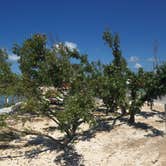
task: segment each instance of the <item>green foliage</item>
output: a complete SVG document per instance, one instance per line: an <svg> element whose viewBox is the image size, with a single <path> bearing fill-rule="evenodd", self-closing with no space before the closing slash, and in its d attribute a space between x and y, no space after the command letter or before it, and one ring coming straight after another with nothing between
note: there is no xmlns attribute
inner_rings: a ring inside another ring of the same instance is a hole
<svg viewBox="0 0 166 166"><path fill-rule="evenodd" d="M71 59L74 58L78 59L79 55L77 51L75 50L71 51L62 43L60 43L52 47L48 47L47 44L47 39L45 35L37 34L35 34L30 38L26 40L25 41L22 45L22 46L15 45L14 49L13 47L13 52L19 56L20 56L19 65L20 63L20 68L22 72L22 78L24 89L28 89L27 93L27 97L28 96L34 95L39 93L38 88L42 86L48 86L61 87L64 83L69 83L73 80L72 75L74 75L74 69L72 64L71 63Z"/></svg>
<svg viewBox="0 0 166 166"><path fill-rule="evenodd" d="M6 120L8 116L4 114L2 115L0 115L0 129L7 126Z"/></svg>
<svg viewBox="0 0 166 166"><path fill-rule="evenodd" d="M27 97L33 96L39 93L37 88L43 84L49 83L47 82L49 81L45 79L44 71L43 70L43 66L45 65L46 61L46 57L49 56L49 51L46 46L46 36L44 35L37 34L32 37L33 38L28 39L24 42L22 46L15 45L12 51L20 57L19 63L22 74L22 82L23 88L26 93L24 94Z"/></svg>
<svg viewBox="0 0 166 166"><path fill-rule="evenodd" d="M22 46L15 46L13 50L20 58L19 62L22 73L22 84L24 96L26 96L26 100L22 108L23 112L28 112L46 116L53 120L58 125L61 130L66 132L67 136L71 139L75 134L76 130L80 124L86 122L90 122L93 118L91 112L93 108L93 103L90 91L89 90L89 81L91 77L91 66L88 60L86 55L80 55L77 50L71 50L62 43L57 44L52 47L48 47L47 43L47 39L45 35L37 34L26 40L25 40ZM58 97L61 93L62 88L64 84L68 84L69 86L68 94L60 106L53 108L51 106L50 98L54 98ZM44 95L40 87L54 87L55 91L48 90ZM74 58L78 63L73 63Z"/></svg>
<svg viewBox="0 0 166 166"><path fill-rule="evenodd" d="M47 90L44 96L47 98L45 99L52 98L62 95L61 94L58 90L53 90L49 89L48 92Z"/></svg>
<svg viewBox="0 0 166 166"><path fill-rule="evenodd" d="M13 82L14 75L11 70L10 67L10 63L8 61L8 55L6 51L7 50L4 50L0 49L0 95L8 95L11 90L11 87L14 81Z"/></svg>
<svg viewBox="0 0 166 166"><path fill-rule="evenodd" d="M159 97L166 94L166 85L165 87L166 83L166 62L163 63L157 67L156 68L156 74L155 72L156 79L155 79L157 83L155 88L157 88L157 91L159 95L158 94Z"/></svg>
<svg viewBox="0 0 166 166"><path fill-rule="evenodd" d="M165 87L166 74L165 76L166 69L166 65L162 64L164 65L159 65L156 70L156 72L145 72L141 67L138 72L139 73L130 72L128 77L129 79L129 84L128 86L130 94L130 98L129 98L131 102L129 105L129 107L130 117L129 122L132 123L136 120L134 120L134 115L139 112L144 103L146 102L151 106L151 110L152 108L154 99L156 99L161 96L166 94Z"/></svg>
<svg viewBox="0 0 166 166"><path fill-rule="evenodd" d="M0 50L0 96L11 96L15 94L16 96L16 83L18 79L17 80L17 75L12 72L11 69L11 65L8 60L8 55L6 51L7 50L1 49ZM5 121L8 116L7 114L5 115L3 114L2 116L0 113L0 127L6 127L7 125ZM7 104L6 106L8 106Z"/></svg>
<svg viewBox="0 0 166 166"><path fill-rule="evenodd" d="M109 32L104 32L103 37L103 38L111 49L112 49L112 54L114 58L111 64L105 65L104 66L103 74L101 78L99 78L101 81L101 91L100 93L101 97L108 108L109 109L112 111L114 111L125 106L126 104L126 88L127 74L126 74L128 70L126 62L124 58L122 57L120 47L120 43L119 38L117 34L113 35Z"/></svg>
<svg viewBox="0 0 166 166"><path fill-rule="evenodd" d="M129 100L128 104L129 112L130 116L129 123L134 123L135 119L135 114L140 112L140 109L143 105L146 100L142 100L144 99L145 92L144 87L143 83L144 85L144 72L141 67L138 72L139 73L135 73L131 71L129 72L128 73L128 102Z"/></svg>
<svg viewBox="0 0 166 166"><path fill-rule="evenodd" d="M165 87L166 81L166 69L165 64L161 65L156 68L156 72L145 72L141 67L137 72L133 72L127 68L127 64L125 60L122 56L120 49L120 42L119 38L117 34L113 35L108 31L103 33L103 38L111 49L112 49L112 53L114 57L113 62L108 65L104 65L104 71L98 78L100 81L100 97L102 98L108 109L116 111L119 107L124 115L128 109L130 115L129 122L134 124L135 118L135 114L139 112L144 103L147 102L152 106L153 100L162 95L166 95Z"/></svg>
<svg viewBox="0 0 166 166"><path fill-rule="evenodd" d="M95 121L94 120L92 112L94 111L94 101L92 97L88 92L84 93L80 92L70 96L66 99L64 106L64 111L61 111L57 112L56 118L57 118L59 125L60 129L63 131L65 131L68 137L72 139L75 134L76 130L81 124L86 122L90 124L91 124Z"/></svg>

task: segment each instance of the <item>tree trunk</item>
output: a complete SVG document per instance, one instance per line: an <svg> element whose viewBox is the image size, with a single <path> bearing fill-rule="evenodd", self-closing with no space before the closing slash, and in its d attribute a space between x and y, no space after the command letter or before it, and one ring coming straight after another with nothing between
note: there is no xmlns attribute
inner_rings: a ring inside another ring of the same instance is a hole
<svg viewBox="0 0 166 166"><path fill-rule="evenodd" d="M150 105L150 109L153 110L153 103L151 101Z"/></svg>
<svg viewBox="0 0 166 166"><path fill-rule="evenodd" d="M74 138L75 134L69 133L68 133L65 138L64 141L64 146L67 146Z"/></svg>
<svg viewBox="0 0 166 166"><path fill-rule="evenodd" d="M64 141L64 145L66 145L71 142L74 138L76 134L76 130L78 126L76 123L75 125L73 125L71 130L69 129L68 129L65 131L67 135L66 136L65 140Z"/></svg>
<svg viewBox="0 0 166 166"><path fill-rule="evenodd" d="M125 106L121 106L121 110L123 116L124 115L126 114L126 110Z"/></svg>
<svg viewBox="0 0 166 166"><path fill-rule="evenodd" d="M136 101L135 103L136 99L136 91L133 89L132 88L131 95L133 103L132 101L129 111L130 117L128 122L130 122L128 123L132 125L134 122L135 124L135 107Z"/></svg>
<svg viewBox="0 0 166 166"><path fill-rule="evenodd" d="M110 111L109 107L106 107L105 113L107 116Z"/></svg>
<svg viewBox="0 0 166 166"><path fill-rule="evenodd" d="M132 124L135 123L135 116L134 109L131 109L129 113L130 113L130 117L128 122L130 123L128 124Z"/></svg>

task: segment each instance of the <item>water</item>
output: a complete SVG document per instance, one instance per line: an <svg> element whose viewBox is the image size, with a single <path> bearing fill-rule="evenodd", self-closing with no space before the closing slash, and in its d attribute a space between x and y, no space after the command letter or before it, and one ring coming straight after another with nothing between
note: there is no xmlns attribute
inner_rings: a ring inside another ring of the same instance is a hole
<svg viewBox="0 0 166 166"><path fill-rule="evenodd" d="M19 100L17 96L12 97L14 96L10 96L9 95L8 100L7 106L8 104L9 106L18 102L19 102ZM6 103L6 101L5 96L0 96L0 108L1 108L5 107Z"/></svg>

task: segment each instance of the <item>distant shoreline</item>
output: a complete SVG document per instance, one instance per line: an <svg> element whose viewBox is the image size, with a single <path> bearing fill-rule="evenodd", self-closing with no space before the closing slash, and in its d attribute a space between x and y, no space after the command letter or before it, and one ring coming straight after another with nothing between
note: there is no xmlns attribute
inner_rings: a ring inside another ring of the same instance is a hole
<svg viewBox="0 0 166 166"><path fill-rule="evenodd" d="M0 96L0 109L3 109L5 107L9 107L19 102L19 100L17 96ZM8 99L7 100L7 101L4 100Z"/></svg>

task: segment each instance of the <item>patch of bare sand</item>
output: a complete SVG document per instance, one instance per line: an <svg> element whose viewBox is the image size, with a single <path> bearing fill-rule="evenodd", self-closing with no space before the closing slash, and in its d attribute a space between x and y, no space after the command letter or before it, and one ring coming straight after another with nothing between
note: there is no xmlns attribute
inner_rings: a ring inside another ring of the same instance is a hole
<svg viewBox="0 0 166 166"><path fill-rule="evenodd" d="M166 137L163 136L164 128L164 114L163 105L159 104L155 104L154 111L150 111L149 107L145 106L142 108L142 112L136 116L136 124L133 126L129 126L126 124L126 120L124 117L121 121L117 121L113 129L112 128L112 121L107 122L107 130L102 130L99 126L98 131L85 132L85 134L80 136L78 140L74 144L74 146L69 148L64 151L53 145L53 142L49 141L48 139L35 136L26 136L16 140L11 141L5 148L1 145L4 145L4 142L0 143L0 166L10 165L15 166L38 166L45 165L49 166L60 165L70 165L75 166L79 165L92 166L150 166L166 166ZM52 127L48 128L50 126L54 126L53 122L46 119L38 119L25 124L26 128L28 126L35 130L39 130L56 138L59 138L63 136L63 134ZM86 125L83 125L80 131L84 131L88 129ZM47 150L51 147L55 147L53 149ZM21 125L18 125L17 128L21 127ZM41 153L34 153L39 152Z"/></svg>

